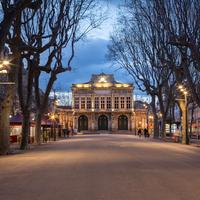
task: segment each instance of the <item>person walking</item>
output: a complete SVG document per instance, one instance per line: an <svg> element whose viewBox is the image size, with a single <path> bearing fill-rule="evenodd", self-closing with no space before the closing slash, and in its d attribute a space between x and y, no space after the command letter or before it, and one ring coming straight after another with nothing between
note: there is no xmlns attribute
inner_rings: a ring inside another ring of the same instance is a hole
<svg viewBox="0 0 200 200"><path fill-rule="evenodd" d="M138 131L138 135L141 139L142 134L142 130L140 128Z"/></svg>
<svg viewBox="0 0 200 200"><path fill-rule="evenodd" d="M145 127L144 131L144 135L145 139L147 137L149 137L148 131Z"/></svg>

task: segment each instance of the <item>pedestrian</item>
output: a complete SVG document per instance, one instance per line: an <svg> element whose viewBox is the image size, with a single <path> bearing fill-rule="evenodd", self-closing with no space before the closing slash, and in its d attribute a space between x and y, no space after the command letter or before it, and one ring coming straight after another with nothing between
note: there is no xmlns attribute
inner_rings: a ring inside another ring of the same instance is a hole
<svg viewBox="0 0 200 200"><path fill-rule="evenodd" d="M141 139L142 134L142 130L140 128L138 131L138 135Z"/></svg>
<svg viewBox="0 0 200 200"><path fill-rule="evenodd" d="M71 130L67 129L67 136L69 139L70 135L70 131Z"/></svg>
<svg viewBox="0 0 200 200"><path fill-rule="evenodd" d="M147 137L149 137L148 129L146 127L144 130L144 135L145 139Z"/></svg>
<svg viewBox="0 0 200 200"><path fill-rule="evenodd" d="M73 127L71 128L72 136L74 135L74 131Z"/></svg>
<svg viewBox="0 0 200 200"><path fill-rule="evenodd" d="M144 132L144 136L146 139L147 135L147 129L145 127Z"/></svg>
<svg viewBox="0 0 200 200"><path fill-rule="evenodd" d="M66 138L66 129L63 129L64 138Z"/></svg>
<svg viewBox="0 0 200 200"><path fill-rule="evenodd" d="M180 132L179 128L177 128L173 135L174 142L178 143L180 139Z"/></svg>

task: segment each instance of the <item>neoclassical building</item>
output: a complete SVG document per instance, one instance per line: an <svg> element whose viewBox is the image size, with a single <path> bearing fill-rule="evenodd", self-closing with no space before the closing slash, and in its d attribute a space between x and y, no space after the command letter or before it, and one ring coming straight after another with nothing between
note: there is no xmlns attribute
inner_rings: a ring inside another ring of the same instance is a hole
<svg viewBox="0 0 200 200"><path fill-rule="evenodd" d="M134 118L133 101L133 90L134 88L132 84L128 84L122 83L117 82L112 74L106 74L103 73L99 74L92 75L91 80L88 82L80 84L72 84L72 97L73 123L74 129L84 132L105 131L114 132L121 131L125 132L128 131L132 131L134 127L134 123L133 116Z"/></svg>

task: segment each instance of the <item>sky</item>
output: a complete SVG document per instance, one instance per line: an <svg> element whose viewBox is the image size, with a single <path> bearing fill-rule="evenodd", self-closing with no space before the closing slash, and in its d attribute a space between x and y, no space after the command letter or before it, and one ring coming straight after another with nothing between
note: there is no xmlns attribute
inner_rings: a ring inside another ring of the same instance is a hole
<svg viewBox="0 0 200 200"><path fill-rule="evenodd" d="M100 27L90 32L84 40L78 42L76 46L75 56L72 65L72 71L63 73L59 75L57 80L53 88L58 91L63 91L70 92L72 83L82 83L86 82L90 80L92 74L105 73L114 74L116 80L121 82L128 83L133 83L132 79L126 72L121 70L118 66L115 65L106 58L108 51L107 47L110 42L110 36L113 31L115 25L117 21L118 11L119 13L118 7L124 0L98 0L106 10L107 15L107 19L102 23ZM45 83L45 77L42 81ZM136 91L136 93L140 91ZM62 58L65 59L65 57Z"/></svg>

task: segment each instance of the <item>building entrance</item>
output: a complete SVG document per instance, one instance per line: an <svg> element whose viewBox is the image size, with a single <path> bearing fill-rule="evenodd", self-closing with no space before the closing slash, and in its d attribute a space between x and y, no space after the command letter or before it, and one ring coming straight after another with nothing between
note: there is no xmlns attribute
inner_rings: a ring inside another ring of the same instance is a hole
<svg viewBox="0 0 200 200"><path fill-rule="evenodd" d="M101 130L108 130L108 120L107 116L103 115L101 115L98 119L98 129Z"/></svg>
<svg viewBox="0 0 200 200"><path fill-rule="evenodd" d="M120 117L119 115L118 122L118 130L128 130L128 120L127 116L123 115L121 115Z"/></svg>
<svg viewBox="0 0 200 200"><path fill-rule="evenodd" d="M79 131L88 130L88 120L87 116L83 115L81 115L78 119L78 129Z"/></svg>

